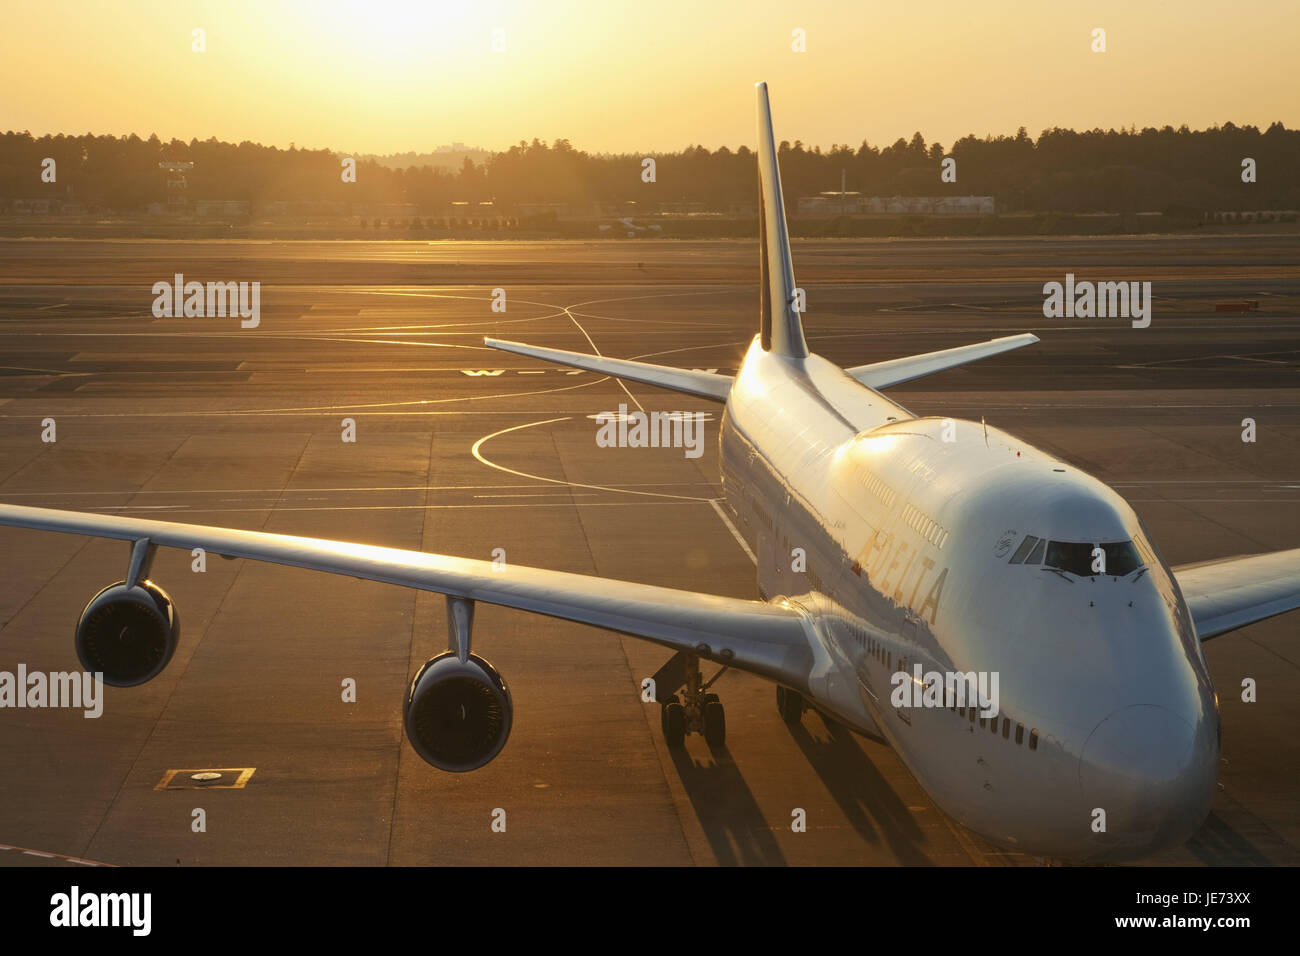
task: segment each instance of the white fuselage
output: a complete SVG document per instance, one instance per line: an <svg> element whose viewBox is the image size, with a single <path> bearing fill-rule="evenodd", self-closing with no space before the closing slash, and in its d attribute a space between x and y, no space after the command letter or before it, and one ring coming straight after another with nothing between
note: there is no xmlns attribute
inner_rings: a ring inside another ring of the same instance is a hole
<svg viewBox="0 0 1300 956"><path fill-rule="evenodd" d="M885 738L944 812L992 840L1033 854L1077 860L1130 859L1183 840L1203 821L1212 799L1219 755L1217 705L1193 625L1173 576L1153 550L1131 508L1105 484L998 430L958 419L918 418L816 355L798 359L764 352L755 340L731 391L720 434L723 481L728 506L757 555L759 588L766 599L786 596L812 613L821 646L809 689L816 707L863 733ZM1012 563L1027 538L1089 545L1129 542L1143 560L1109 574L1071 573L1037 564ZM919 664L922 673L996 675L998 715L970 706L914 706L923 697L921 683L895 691Z"/></svg>

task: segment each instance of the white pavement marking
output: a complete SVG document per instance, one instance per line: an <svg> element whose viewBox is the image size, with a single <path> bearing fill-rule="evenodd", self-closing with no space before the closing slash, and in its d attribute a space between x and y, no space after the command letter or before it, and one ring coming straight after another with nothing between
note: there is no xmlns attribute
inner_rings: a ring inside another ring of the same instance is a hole
<svg viewBox="0 0 1300 956"><path fill-rule="evenodd" d="M589 493L575 493L571 491L569 492L543 493L534 493L536 494L525 493L490 495L474 495L474 499L530 498L553 498L558 497L565 498L588 497L593 497L596 495Z"/></svg>
<svg viewBox="0 0 1300 956"><path fill-rule="evenodd" d="M77 419L86 418L115 418L144 417L151 418L228 417L238 415L250 415L267 416L364 409L386 409L398 407L431 405L495 399L512 399L530 395L539 395L584 388L606 381L608 377L603 377L589 382L530 391L396 402L362 403L285 408L257 409L239 409L189 412L141 411L114 413L61 413L62 417ZM460 411L445 413L431 412L405 413L383 411L369 413L385 415L414 414L468 414ZM0 416L0 420L11 420L19 416ZM483 414L507 414L502 412L489 412Z"/></svg>
<svg viewBox="0 0 1300 956"><path fill-rule="evenodd" d="M614 486L598 485L573 482L526 473L505 467L485 458L480 451L481 446L491 439L510 432L541 425L570 420L571 416L566 416L509 427L487 435L475 442L471 449L472 456L486 466L517 476L569 487L608 491L623 494L702 502L707 502L713 500L703 497L630 490Z"/></svg>
<svg viewBox="0 0 1300 956"><path fill-rule="evenodd" d="M112 864L54 853L33 850L13 845L0 844L0 851L12 851L26 855L42 858L56 859L85 866L102 867L114 867Z"/></svg>
<svg viewBox="0 0 1300 956"><path fill-rule="evenodd" d="M724 523L746 554L755 565L757 565L757 558L747 543L726 514L720 503L722 499L711 499L710 503L714 511Z"/></svg>
<svg viewBox="0 0 1300 956"><path fill-rule="evenodd" d="M296 507L279 505L272 503L230 508L218 508L199 505L184 510L203 514L281 512L414 511L482 509L495 508L570 507L570 502L538 502L529 504L486 503L478 504L462 503L443 505L398 505L312 506ZM653 497L676 499L664 502L638 501L600 501L583 503L585 507L627 507L657 504L682 504L706 502L710 499L686 496L658 495ZM150 512L157 510L146 506L125 506L119 509L102 512L108 514L137 511ZM588 487L614 491L618 489L605 489L600 486L574 485L574 487ZM635 492L622 492L626 494L651 494Z"/></svg>
<svg viewBox="0 0 1300 956"><path fill-rule="evenodd" d="M346 486L296 489L290 488L156 489L128 489L103 491L29 492L5 492L5 498L22 497L77 497L91 495L174 495L267 493L276 495L333 492L339 492L436 491L452 490L461 491L477 491L535 487L530 483L514 484L405 485L399 486ZM648 482L615 484L610 487L662 487L684 485L699 485L711 488L712 483L705 481L684 482Z"/></svg>
<svg viewBox="0 0 1300 956"><path fill-rule="evenodd" d="M595 344L594 341L582 325L573 314L569 307L565 307L564 310L574 324L582 333L587 340L594 353L598 356L603 355ZM617 383L628 396L631 401L644 413L645 409L630 391L624 381L620 378L616 378Z"/></svg>

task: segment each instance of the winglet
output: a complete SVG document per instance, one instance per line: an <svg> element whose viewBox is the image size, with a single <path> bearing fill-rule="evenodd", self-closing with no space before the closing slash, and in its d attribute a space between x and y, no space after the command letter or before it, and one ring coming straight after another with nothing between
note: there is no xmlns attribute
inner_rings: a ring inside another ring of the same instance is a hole
<svg viewBox="0 0 1300 956"><path fill-rule="evenodd" d="M794 307L795 289L790 246L778 166L777 149L772 123L766 82L758 82L756 86L758 111L758 166L760 182L759 232L761 280L761 342L764 350L799 358L809 355L802 329L800 314Z"/></svg>

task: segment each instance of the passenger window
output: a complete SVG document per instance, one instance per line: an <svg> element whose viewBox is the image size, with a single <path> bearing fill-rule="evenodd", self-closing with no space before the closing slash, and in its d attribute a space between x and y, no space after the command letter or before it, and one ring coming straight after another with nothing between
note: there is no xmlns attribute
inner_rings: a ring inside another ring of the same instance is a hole
<svg viewBox="0 0 1300 956"><path fill-rule="evenodd" d="M1009 718L1003 718L1002 736L1004 739L1008 739L1011 725Z"/></svg>
<svg viewBox="0 0 1300 956"><path fill-rule="evenodd" d="M1036 729L1031 729L1029 739L1029 750L1036 750L1038 745L1038 733Z"/></svg>
<svg viewBox="0 0 1300 956"><path fill-rule="evenodd" d="M1022 724L1016 723L1015 742L1018 745L1022 745L1023 741L1023 733L1024 729Z"/></svg>
<svg viewBox="0 0 1300 956"><path fill-rule="evenodd" d="M971 706L969 709L969 723L974 724L976 719L977 711L975 707Z"/></svg>
<svg viewBox="0 0 1300 956"><path fill-rule="evenodd" d="M1027 535L1023 540L1010 560L1009 564L1019 564L1023 563L1026 557L1035 544L1041 539L1031 535Z"/></svg>

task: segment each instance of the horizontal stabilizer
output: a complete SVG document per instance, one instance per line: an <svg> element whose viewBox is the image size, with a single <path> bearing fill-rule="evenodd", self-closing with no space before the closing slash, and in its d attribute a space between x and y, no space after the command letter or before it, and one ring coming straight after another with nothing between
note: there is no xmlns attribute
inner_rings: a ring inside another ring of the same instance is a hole
<svg viewBox="0 0 1300 956"><path fill-rule="evenodd" d="M1035 343L1040 341L1034 334L1024 334L1002 337L983 342L845 369L847 374L870 388L879 389L898 384Z"/></svg>
<svg viewBox="0 0 1300 956"><path fill-rule="evenodd" d="M1193 619L1199 640L1204 641L1247 625L1300 607L1300 549L1199 563L1172 569Z"/></svg>
<svg viewBox="0 0 1300 956"><path fill-rule="evenodd" d="M655 386L726 403L732 383L732 377L714 373L676 368L629 360L611 358L488 338L483 342L490 347L513 353Z"/></svg>

